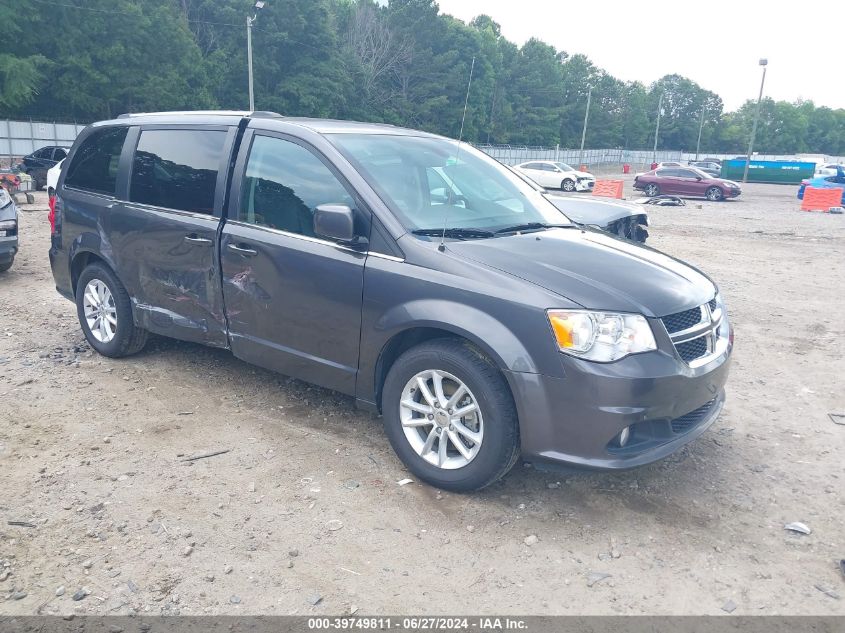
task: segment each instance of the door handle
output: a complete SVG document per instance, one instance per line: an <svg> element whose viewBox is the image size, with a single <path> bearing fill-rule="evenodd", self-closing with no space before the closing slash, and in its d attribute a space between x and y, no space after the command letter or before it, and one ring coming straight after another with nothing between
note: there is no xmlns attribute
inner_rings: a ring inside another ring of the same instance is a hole
<svg viewBox="0 0 845 633"><path fill-rule="evenodd" d="M199 237L195 234L191 234L184 237L184 241L193 244L207 246L212 246L212 240L207 238L203 238Z"/></svg>
<svg viewBox="0 0 845 633"><path fill-rule="evenodd" d="M239 246L235 244L230 243L227 247L228 249L237 253L244 256L250 257L254 256L258 254L256 250Z"/></svg>

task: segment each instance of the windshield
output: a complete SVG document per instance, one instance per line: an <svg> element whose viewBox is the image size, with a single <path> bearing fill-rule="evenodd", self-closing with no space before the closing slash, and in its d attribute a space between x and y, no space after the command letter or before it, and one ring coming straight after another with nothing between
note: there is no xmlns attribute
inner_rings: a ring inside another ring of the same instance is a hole
<svg viewBox="0 0 845 633"><path fill-rule="evenodd" d="M556 162L555 165L562 170L562 171L567 172L575 171L575 169L566 163Z"/></svg>
<svg viewBox="0 0 845 633"><path fill-rule="evenodd" d="M536 190L493 159L467 144L447 139L398 135L332 134L328 138L356 168L409 231L440 229L479 229L492 232L517 225L534 224L569 224L569 220Z"/></svg>

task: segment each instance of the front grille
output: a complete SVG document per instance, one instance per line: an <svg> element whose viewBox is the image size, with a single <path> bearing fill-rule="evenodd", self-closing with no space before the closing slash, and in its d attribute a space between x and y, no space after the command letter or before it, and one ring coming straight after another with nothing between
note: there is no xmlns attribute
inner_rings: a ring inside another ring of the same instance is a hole
<svg viewBox="0 0 845 633"><path fill-rule="evenodd" d="M679 434L687 432L708 417L714 406L716 405L717 399L714 398L706 404L687 414L671 421L671 425L673 433Z"/></svg>
<svg viewBox="0 0 845 633"><path fill-rule="evenodd" d="M709 300L708 304L712 313L713 312L717 309L717 303L716 298Z"/></svg>
<svg viewBox="0 0 845 633"><path fill-rule="evenodd" d="M706 355L707 351L707 346L706 335L692 340L681 343L676 343L675 347L680 357L687 363L702 357Z"/></svg>
<svg viewBox="0 0 845 633"><path fill-rule="evenodd" d="M700 306L692 309L670 315L662 318L662 320L669 334L672 334L687 329L696 325L702 321L702 314Z"/></svg>

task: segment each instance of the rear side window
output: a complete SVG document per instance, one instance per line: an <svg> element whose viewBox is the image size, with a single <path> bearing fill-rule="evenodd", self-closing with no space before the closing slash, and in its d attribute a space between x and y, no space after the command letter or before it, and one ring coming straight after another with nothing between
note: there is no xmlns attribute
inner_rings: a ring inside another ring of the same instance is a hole
<svg viewBox="0 0 845 633"><path fill-rule="evenodd" d="M226 139L226 132L210 130L142 130L133 161L129 199L133 202L171 209L210 215L214 213L214 203L218 171Z"/></svg>
<svg viewBox="0 0 845 633"><path fill-rule="evenodd" d="M82 143L76 151L68 169L64 182L65 186L108 195L115 195L116 181L120 156L127 133L128 127L113 127L99 130L89 135Z"/></svg>

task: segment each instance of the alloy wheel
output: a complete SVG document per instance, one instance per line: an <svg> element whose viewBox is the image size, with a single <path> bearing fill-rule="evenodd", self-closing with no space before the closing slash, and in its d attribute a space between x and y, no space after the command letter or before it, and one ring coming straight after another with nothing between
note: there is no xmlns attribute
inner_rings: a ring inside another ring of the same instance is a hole
<svg viewBox="0 0 845 633"><path fill-rule="evenodd" d="M483 418L477 399L462 381L450 373L439 370L426 370L415 375L405 384L400 401L400 419L405 437L415 452L428 463L436 467L450 470L464 467L478 455L483 439Z"/></svg>
<svg viewBox="0 0 845 633"><path fill-rule="evenodd" d="M92 335L96 340L102 343L108 343L115 337L117 324L117 310L113 294L104 282L95 278L88 283L83 294L83 308L85 320Z"/></svg>

